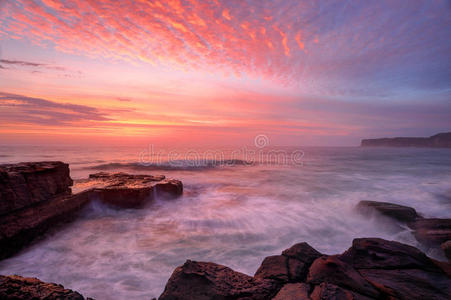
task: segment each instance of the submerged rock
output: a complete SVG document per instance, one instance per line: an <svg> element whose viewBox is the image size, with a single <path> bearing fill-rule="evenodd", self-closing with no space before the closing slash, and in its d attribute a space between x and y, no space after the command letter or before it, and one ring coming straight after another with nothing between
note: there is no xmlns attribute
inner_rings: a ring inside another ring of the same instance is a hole
<svg viewBox="0 0 451 300"><path fill-rule="evenodd" d="M357 206L357 209L363 213L369 213L375 211L381 214L394 219L398 221L407 223L408 222L412 222L416 220L419 216L414 208L406 206L385 202L371 201L360 201Z"/></svg>
<svg viewBox="0 0 451 300"><path fill-rule="evenodd" d="M204 263L188 261L182 266L177 268L169 279L164 292L159 299L279 299L304 299L341 299L345 300L358 299L404 299L408 300L451 299L451 279L444 270L451 266L447 263L434 261L416 248L401 243L373 238L354 239L352 247L342 254L330 256L322 255L305 243L296 244L279 255L265 258L262 265L253 277L236 272L226 267L212 263ZM304 262L309 276L290 277L289 258Z"/></svg>
<svg viewBox="0 0 451 300"><path fill-rule="evenodd" d="M65 288L61 285L52 283L43 282L36 278L27 278L15 275L9 276L4 276L0 275L0 299L10 300L17 299L37 299L55 300L59 299L78 300L84 300L85 298L77 292Z"/></svg>

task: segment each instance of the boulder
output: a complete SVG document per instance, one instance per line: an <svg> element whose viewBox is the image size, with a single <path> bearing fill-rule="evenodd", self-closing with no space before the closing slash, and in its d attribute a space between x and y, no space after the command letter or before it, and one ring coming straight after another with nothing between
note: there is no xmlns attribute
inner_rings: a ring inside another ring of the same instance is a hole
<svg viewBox="0 0 451 300"><path fill-rule="evenodd" d="M369 300L374 298L367 297L362 295L342 288L336 285L328 283L323 282L314 288L314 289L310 296L310 299L315 300Z"/></svg>
<svg viewBox="0 0 451 300"><path fill-rule="evenodd" d="M30 162L14 164L8 164L0 165L0 215L4 215L23 208L28 207L37 203L44 202L56 196L64 194L70 194L71 191L70 186L74 183L70 177L68 164L57 161L48 161L44 162Z"/></svg>
<svg viewBox="0 0 451 300"><path fill-rule="evenodd" d="M366 296L377 298L380 296L380 292L369 282L361 276L359 272L350 265L340 260L338 256L324 256L315 260L310 268L307 278L307 283L314 285L319 285L322 283L330 283Z"/></svg>
<svg viewBox="0 0 451 300"><path fill-rule="evenodd" d="M220 300L231 299L269 299L275 295L281 287L275 280L255 278L235 271L227 267L213 263L203 262L199 262L187 260L185 264L175 269L167 284L163 293L159 298L161 300L174 300L178 299L189 300L199 300L216 299Z"/></svg>
<svg viewBox="0 0 451 300"><path fill-rule="evenodd" d="M84 300L85 298L77 292L65 288L61 285L43 282L36 278L27 278L15 275L11 276L4 276L0 275L0 299L10 300L17 299L36 299L55 300L59 299L78 300Z"/></svg>
<svg viewBox="0 0 451 300"><path fill-rule="evenodd" d="M419 216L414 208L406 206L385 202L369 201L360 201L357 206L357 208L361 213L367 214L373 212L377 212L383 215L394 219L400 222L408 223L409 222L414 222Z"/></svg>
<svg viewBox="0 0 451 300"><path fill-rule="evenodd" d="M315 259L316 259L323 255L317 251L308 244L306 243L298 243L287 249L282 252L282 255L272 256L266 257L257 271L254 276L258 278L274 279L283 282L296 282L300 281L306 277L309 268Z"/></svg>
<svg viewBox="0 0 451 300"><path fill-rule="evenodd" d="M389 241L378 238L361 238L353 240L352 248L350 248L340 256L340 259L350 264L356 269L412 269L417 268L431 271L432 272L440 272L439 268L435 265L433 261L422 252L415 247L394 241Z"/></svg>
<svg viewBox="0 0 451 300"><path fill-rule="evenodd" d="M374 285L384 294L401 299L446 299L451 297L451 280L444 270L443 263L439 263L429 258L419 250L414 247L397 242L374 238L368 238L364 239L355 239L351 248L338 257L353 266L363 277Z"/></svg>
<svg viewBox="0 0 451 300"><path fill-rule="evenodd" d="M302 283L286 283L272 300L310 300L309 293L310 287L308 284Z"/></svg>

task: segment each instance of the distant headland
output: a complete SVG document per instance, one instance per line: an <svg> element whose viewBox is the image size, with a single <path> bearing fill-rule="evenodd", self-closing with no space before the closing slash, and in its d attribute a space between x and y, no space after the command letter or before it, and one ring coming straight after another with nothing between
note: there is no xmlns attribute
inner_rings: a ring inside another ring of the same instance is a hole
<svg viewBox="0 0 451 300"><path fill-rule="evenodd" d="M386 138L368 139L364 139L360 142L362 147L422 147L445 148L451 148L451 132L447 132L445 133L441 133L428 137L404 137Z"/></svg>

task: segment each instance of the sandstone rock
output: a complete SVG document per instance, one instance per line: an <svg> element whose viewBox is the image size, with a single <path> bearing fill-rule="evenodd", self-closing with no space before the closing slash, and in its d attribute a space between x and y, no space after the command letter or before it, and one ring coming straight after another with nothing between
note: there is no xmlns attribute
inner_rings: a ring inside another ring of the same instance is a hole
<svg viewBox="0 0 451 300"><path fill-rule="evenodd" d="M412 222L416 220L419 216L414 208L386 202L368 201L360 201L357 206L357 209L361 212L365 214L371 213L371 212L375 211L383 215L394 219L400 222Z"/></svg>
<svg viewBox="0 0 451 300"><path fill-rule="evenodd" d="M54 229L56 225L73 220L77 214L90 200L89 193L84 192L74 195L62 196L54 198L50 200L9 214L0 218L0 259L8 257L14 254L37 238L41 236L49 229Z"/></svg>
<svg viewBox="0 0 451 300"><path fill-rule="evenodd" d="M310 300L309 293L310 287L308 284L302 283L286 283L282 288L272 300Z"/></svg>
<svg viewBox="0 0 451 300"><path fill-rule="evenodd" d="M0 275L0 299L10 300L17 299L39 299L54 300L58 299L79 300L84 300L85 298L79 293L65 288L61 285L43 282L36 278L27 278L15 275L11 276L4 276Z"/></svg>
<svg viewBox="0 0 451 300"><path fill-rule="evenodd" d="M315 285L319 285L324 282L333 284L356 292L368 296L376 298L380 295L380 292L365 279L351 266L342 261L336 256L324 256L315 260L310 268L307 278L307 283Z"/></svg>
<svg viewBox="0 0 451 300"><path fill-rule="evenodd" d="M441 244L441 249L444 251L445 255L448 259L449 260L451 260L451 240L449 240Z"/></svg>
<svg viewBox="0 0 451 300"><path fill-rule="evenodd" d="M256 278L274 279L283 282L295 282L300 281L306 277L309 268L313 261L323 255L306 243L300 243L294 245L290 248L283 251L281 255L266 257L255 274Z"/></svg>
<svg viewBox="0 0 451 300"><path fill-rule="evenodd" d="M63 194L69 194L71 186L73 182L69 175L69 168L68 164L56 161L50 161L46 162L24 163L0 165L0 215L6 214L38 203L46 201L53 197Z"/></svg>
<svg viewBox="0 0 451 300"><path fill-rule="evenodd" d="M339 287L333 284L323 282L320 285L316 286L310 296L312 300L369 300L374 298L367 297L359 294Z"/></svg>
<svg viewBox="0 0 451 300"><path fill-rule="evenodd" d="M367 279L385 293L399 299L413 300L436 299L444 300L447 299L451 299L451 280L444 274L429 272L418 269L395 269L391 270L383 269L362 269L358 271Z"/></svg>
<svg viewBox="0 0 451 300"><path fill-rule="evenodd" d="M77 189L81 189L80 186L90 190L94 196L101 201L106 203L121 207L130 208L138 207L142 206L153 199L155 195L168 197L177 197L183 193L183 186L180 181L172 179L167 179L163 176L141 175L132 175L125 173L113 173L99 172L101 173L91 174L88 179L79 181L75 184Z"/></svg>
<svg viewBox="0 0 451 300"><path fill-rule="evenodd" d="M417 268L431 271L432 272L440 272L439 268L435 265L433 261L422 252L416 248L408 245L393 241L389 241L378 238L362 238L358 239L354 239L352 246L347 251L340 255L340 259L349 263L356 269L412 269Z"/></svg>
<svg viewBox="0 0 451 300"><path fill-rule="evenodd" d="M71 221L83 207L93 199L99 199L107 203L123 207L138 207L153 199L155 195L175 197L183 193L183 187L181 182L177 180L167 180L164 176L138 175L131 175L124 173L102 173L91 174L89 179L77 181L74 189L80 191L72 195L69 187L73 182L69 175L68 165L61 162L39 162L35 163L22 163L14 165L0 165L0 211L8 212L0 217L0 260L12 255L44 233L62 223Z"/></svg>
<svg viewBox="0 0 451 300"><path fill-rule="evenodd" d="M451 239L451 219L427 218L429 219L421 219L417 220L410 225L414 230L414 236L418 241L427 245L437 246Z"/></svg>
<svg viewBox="0 0 451 300"><path fill-rule="evenodd" d="M275 295L281 286L274 280L256 278L234 271L227 267L212 263L202 262L198 262L187 260L183 266L176 268L168 282L163 293L159 298L161 300L174 300L178 299L189 300L199 300L216 299L220 300L231 299L269 299Z"/></svg>
<svg viewBox="0 0 451 300"><path fill-rule="evenodd" d="M411 246L396 242L373 238L355 239L352 247L343 254L339 256L341 260L345 261L352 265L362 276L384 293L400 299L445 299L451 296L451 280L445 273L442 266L428 257L419 250Z"/></svg>
<svg viewBox="0 0 451 300"><path fill-rule="evenodd" d="M278 255L274 256L270 256L265 258L259 268L256 272L254 276L257 278L262 278L278 280L284 282L289 282L290 278L289 271L287 264L288 258L282 255Z"/></svg>

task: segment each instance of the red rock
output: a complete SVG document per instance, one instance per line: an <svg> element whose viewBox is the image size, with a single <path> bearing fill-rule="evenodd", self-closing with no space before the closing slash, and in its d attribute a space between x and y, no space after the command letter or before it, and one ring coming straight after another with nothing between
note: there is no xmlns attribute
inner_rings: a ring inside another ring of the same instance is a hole
<svg viewBox="0 0 451 300"><path fill-rule="evenodd" d="M340 259L349 263L356 269L397 269L416 268L428 270L435 272L440 272L433 262L433 261L422 252L416 248L412 246L393 241L389 241L378 238L363 238L359 239L354 239L352 247L340 256Z"/></svg>
<svg viewBox="0 0 451 300"><path fill-rule="evenodd" d="M308 272L308 269L315 259L316 259L323 255L306 243L298 243L287 249L282 252L282 255L272 256L266 257L257 271L254 276L258 278L274 279L283 282L298 282L305 278Z"/></svg>
<svg viewBox="0 0 451 300"><path fill-rule="evenodd" d="M280 286L277 282L272 280L255 278L235 271L227 267L213 263L203 262L198 262L187 260L185 264L175 269L165 288L164 292L159 298L159 300L174 300L178 299L182 300L203 300L216 299L220 300L233 299L271 299L279 290Z"/></svg>
<svg viewBox="0 0 451 300"><path fill-rule="evenodd" d="M62 162L52 161L46 162L25 163L0 165L0 215L6 214L38 203L46 201L53 197L64 194L71 194L70 186L74 183L69 175L69 165Z"/></svg>
<svg viewBox="0 0 451 300"><path fill-rule="evenodd" d="M0 299L10 300L17 299L27 299L58 300L62 299L73 300L84 300L85 298L77 292L65 288L61 285L43 282L36 278L27 278L15 275L11 276L4 276L0 275Z"/></svg>
<svg viewBox="0 0 451 300"><path fill-rule="evenodd" d="M308 284L302 283L286 283L282 288L272 300L310 300L309 293L310 287Z"/></svg>
<svg viewBox="0 0 451 300"><path fill-rule="evenodd" d="M93 196L103 202L121 207L130 208L140 207L153 200L155 196L170 197L175 197L180 196L183 192L183 186L180 181L172 179L167 179L163 176L141 175L132 175L125 173L113 173L99 172L101 173L91 174L88 179L78 181L75 187L79 189L80 186L92 191Z"/></svg>
<svg viewBox="0 0 451 300"><path fill-rule="evenodd" d="M316 286L310 296L312 300L369 300L374 298L367 297L357 293L344 289L333 284L323 282L320 285Z"/></svg>
<svg viewBox="0 0 451 300"><path fill-rule="evenodd" d="M310 268L307 278L307 283L315 285L319 285L324 282L333 284L356 292L363 295L376 298L380 296L380 292L364 278L351 266L342 261L336 256L324 256L315 260Z"/></svg>
<svg viewBox="0 0 451 300"><path fill-rule="evenodd" d="M42 235L50 228L54 228L60 224L74 219L81 208L95 198L99 199L107 203L123 207L138 207L153 199L155 195L177 197L183 192L182 182L175 180L167 180L164 176L138 175L131 175L124 173L99 173L90 175L89 179L78 181L74 189L82 192L71 195L69 186L73 184L70 178L68 165L60 162L39 162L37 163L23 163L15 165L1 165L0 170L0 207L9 213L0 217L0 259L13 255L36 238ZM4 204L10 202L14 204Z"/></svg>
<svg viewBox="0 0 451 300"><path fill-rule="evenodd" d="M259 268L256 272L254 276L257 278L261 278L278 280L284 282L289 282L290 278L287 262L288 258L282 255L277 255L275 256L270 256L265 258Z"/></svg>

